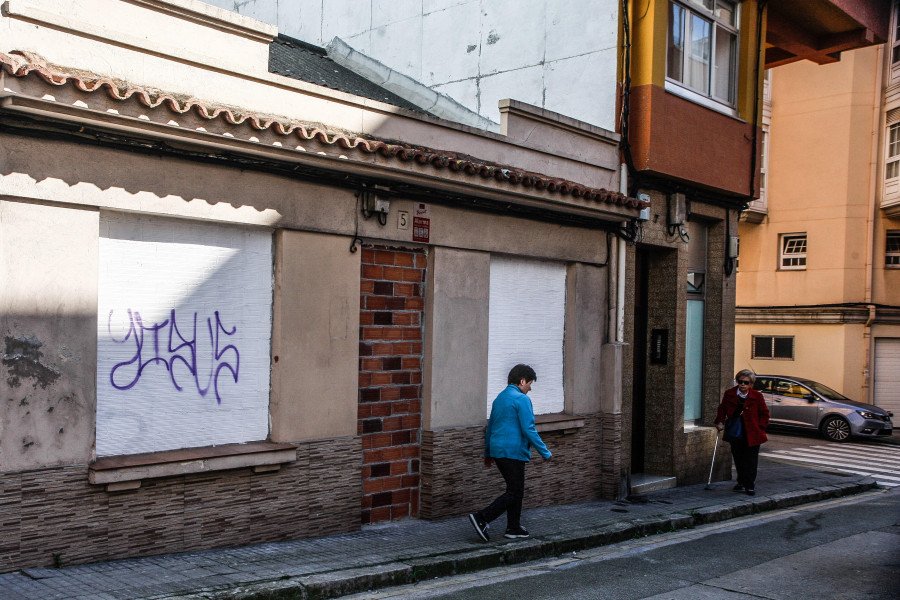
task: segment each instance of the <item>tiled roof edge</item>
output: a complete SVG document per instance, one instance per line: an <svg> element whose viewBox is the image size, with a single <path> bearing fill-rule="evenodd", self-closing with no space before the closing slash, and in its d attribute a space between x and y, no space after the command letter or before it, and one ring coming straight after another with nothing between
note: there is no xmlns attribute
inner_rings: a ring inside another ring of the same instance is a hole
<svg viewBox="0 0 900 600"><path fill-rule="evenodd" d="M629 197L619 192L587 186L574 182L462 156L454 152L422 148L400 143L393 143L340 133L331 133L320 128L292 122L288 123L254 114L237 114L227 107L210 107L193 98L180 100L169 94L139 87L132 87L107 77L91 79L78 75L65 73L32 61L23 54L0 52L0 68L11 76L17 77L36 76L47 83L57 86L69 84L86 93L93 93L103 90L114 100L125 101L134 97L142 104L149 108L163 107L180 115L193 111L196 115L209 120L220 118L233 125L248 124L259 131L272 130L283 136L295 135L301 139L358 151L433 167L503 181L516 185L629 208L642 208L649 206L648 202Z"/></svg>

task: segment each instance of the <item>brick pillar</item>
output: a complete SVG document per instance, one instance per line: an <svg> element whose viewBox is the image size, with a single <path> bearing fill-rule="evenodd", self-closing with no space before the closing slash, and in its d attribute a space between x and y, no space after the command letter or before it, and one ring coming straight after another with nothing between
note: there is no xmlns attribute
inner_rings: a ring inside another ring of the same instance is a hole
<svg viewBox="0 0 900 600"><path fill-rule="evenodd" d="M363 455L362 523L369 523L418 515L420 472L420 443L421 421L424 285L427 259L424 250L367 246L362 249L358 434L362 437Z"/></svg>

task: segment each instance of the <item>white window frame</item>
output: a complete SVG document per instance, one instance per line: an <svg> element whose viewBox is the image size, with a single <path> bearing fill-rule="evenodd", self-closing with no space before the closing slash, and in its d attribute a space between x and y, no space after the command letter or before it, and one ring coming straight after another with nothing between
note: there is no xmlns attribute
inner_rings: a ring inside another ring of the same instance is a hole
<svg viewBox="0 0 900 600"><path fill-rule="evenodd" d="M886 232L885 251L885 268L890 269L900 269L900 230L889 230Z"/></svg>
<svg viewBox="0 0 900 600"><path fill-rule="evenodd" d="M665 89L685 98L721 112L736 116L736 111L738 88L737 81L740 41L740 16L741 4L732 0L669 0L668 9L670 18L675 8L685 12L681 32L681 76L670 74L669 69L670 58L668 54L674 46L672 42L673 22L667 25L667 68ZM692 15L708 23L710 27L710 36L708 48L709 55L705 59L708 64L706 68L706 84L708 90L689 85L686 74L689 68L690 52L686 47L692 31ZM723 93L716 89L716 69L722 66L717 64L716 44L719 32L734 36L734 44L728 67L729 83L730 88ZM734 16L734 25L716 15L716 8L721 5L730 7Z"/></svg>
<svg viewBox="0 0 900 600"><path fill-rule="evenodd" d="M884 151L884 174L883 201L888 201L900 197L900 107L887 111L886 120Z"/></svg>
<svg viewBox="0 0 900 600"><path fill-rule="evenodd" d="M758 360L788 360L793 361L795 356L795 345L794 336L766 335L751 335L751 359ZM789 357L775 357L775 339L786 339L790 340L790 346L791 352ZM757 340L763 340L768 338L770 341L770 350L769 355L758 355L756 351L757 347Z"/></svg>
<svg viewBox="0 0 900 600"><path fill-rule="evenodd" d="M808 242L806 233L791 233L787 234L782 234L779 239L779 270L806 270L807 266ZM802 250L798 249L799 242L802 238Z"/></svg>

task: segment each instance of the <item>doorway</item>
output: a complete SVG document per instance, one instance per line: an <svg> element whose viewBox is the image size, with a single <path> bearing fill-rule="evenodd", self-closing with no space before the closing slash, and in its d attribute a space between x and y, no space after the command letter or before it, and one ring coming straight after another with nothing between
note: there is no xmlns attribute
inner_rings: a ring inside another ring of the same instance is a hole
<svg viewBox="0 0 900 600"><path fill-rule="evenodd" d="M635 255L634 335L633 357L631 449L631 473L644 473L646 437L646 388L648 351L648 304L649 258L647 249L636 248Z"/></svg>

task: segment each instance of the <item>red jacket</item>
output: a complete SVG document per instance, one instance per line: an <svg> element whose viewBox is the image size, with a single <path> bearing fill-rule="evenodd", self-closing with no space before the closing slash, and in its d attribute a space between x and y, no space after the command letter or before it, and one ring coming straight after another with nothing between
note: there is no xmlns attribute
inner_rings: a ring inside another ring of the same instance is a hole
<svg viewBox="0 0 900 600"><path fill-rule="evenodd" d="M755 390L750 389L746 398L742 415L746 432L748 446L757 446L767 441L766 430L769 424L770 412L761 393ZM738 399L737 387L733 387L725 392L718 408L715 424L722 423L736 412Z"/></svg>

